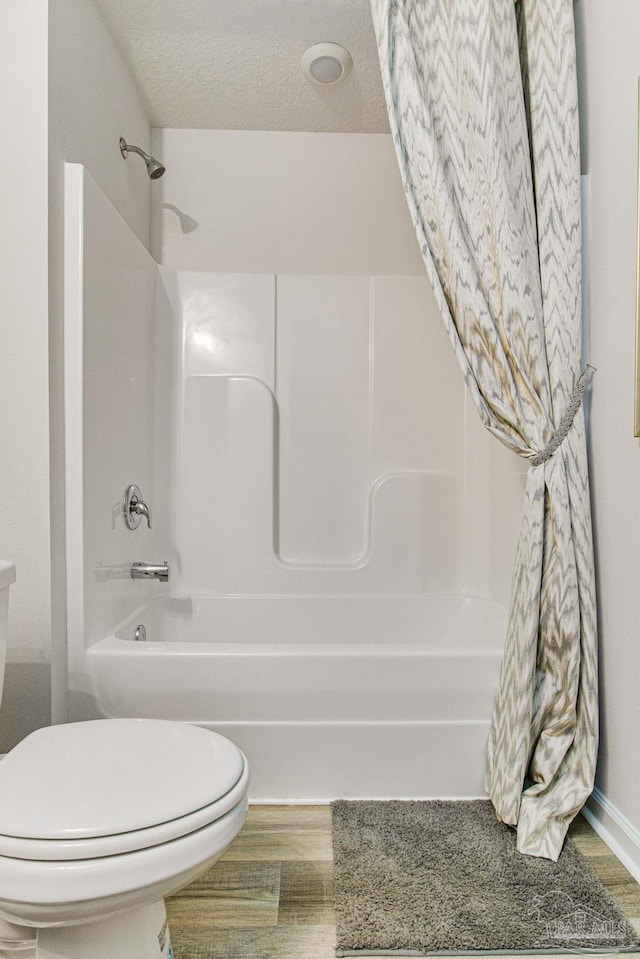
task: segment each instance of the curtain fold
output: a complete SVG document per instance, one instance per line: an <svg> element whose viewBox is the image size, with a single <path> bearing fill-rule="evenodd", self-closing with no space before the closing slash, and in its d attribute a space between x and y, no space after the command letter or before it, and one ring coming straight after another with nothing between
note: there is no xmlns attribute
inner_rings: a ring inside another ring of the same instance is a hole
<svg viewBox="0 0 640 959"><path fill-rule="evenodd" d="M580 376L581 318L581 244L579 142L572 0L439 0L370 0L389 117L407 200L428 274L456 357L484 426L504 444L530 461L522 522L513 577L507 635L488 748L486 788L500 820L517 827L519 851L557 860L569 825L593 788L598 736L596 625L591 524L582 394L586 384Z"/></svg>

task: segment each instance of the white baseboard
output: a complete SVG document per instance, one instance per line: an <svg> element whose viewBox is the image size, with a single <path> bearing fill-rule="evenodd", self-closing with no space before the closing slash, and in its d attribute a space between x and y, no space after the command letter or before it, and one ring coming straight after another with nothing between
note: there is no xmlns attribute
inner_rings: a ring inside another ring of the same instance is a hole
<svg viewBox="0 0 640 959"><path fill-rule="evenodd" d="M638 882L640 882L640 832L607 798L596 786L582 811L585 818L597 833Z"/></svg>

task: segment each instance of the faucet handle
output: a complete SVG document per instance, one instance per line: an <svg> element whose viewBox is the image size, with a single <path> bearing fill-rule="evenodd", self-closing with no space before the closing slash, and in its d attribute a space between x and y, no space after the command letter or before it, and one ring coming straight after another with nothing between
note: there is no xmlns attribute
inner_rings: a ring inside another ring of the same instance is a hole
<svg viewBox="0 0 640 959"><path fill-rule="evenodd" d="M150 530L152 526L151 519L151 509L149 505L143 501L140 488L137 485L133 484L128 486L124 493L122 503L122 510L123 520L128 529L135 530L141 523L143 515L146 519Z"/></svg>
<svg viewBox="0 0 640 959"><path fill-rule="evenodd" d="M139 499L135 504L132 504L130 512L138 516L147 518L148 528L152 529L151 516L151 508L147 503Z"/></svg>

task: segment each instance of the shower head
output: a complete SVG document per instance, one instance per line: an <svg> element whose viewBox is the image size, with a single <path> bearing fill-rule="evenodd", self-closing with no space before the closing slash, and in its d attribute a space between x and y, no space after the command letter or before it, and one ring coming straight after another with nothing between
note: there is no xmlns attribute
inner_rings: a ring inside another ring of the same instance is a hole
<svg viewBox="0 0 640 959"><path fill-rule="evenodd" d="M159 179L165 172L165 167L161 162L138 147L127 143L123 138L120 138L119 143L121 155L126 159L129 152L137 153L144 159L147 169L148 174L151 179Z"/></svg>
<svg viewBox="0 0 640 959"><path fill-rule="evenodd" d="M152 156L149 156L145 161L150 179L157 179L163 175L166 171L164 165L158 160Z"/></svg>

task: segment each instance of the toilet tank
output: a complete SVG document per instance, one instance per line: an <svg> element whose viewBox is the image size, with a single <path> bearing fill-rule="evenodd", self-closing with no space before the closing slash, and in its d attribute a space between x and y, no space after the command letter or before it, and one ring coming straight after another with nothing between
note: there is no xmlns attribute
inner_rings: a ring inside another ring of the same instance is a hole
<svg viewBox="0 0 640 959"><path fill-rule="evenodd" d="M8 561L0 560L0 701L2 697L8 635L8 612L9 588L16 578L15 569L14 565Z"/></svg>

